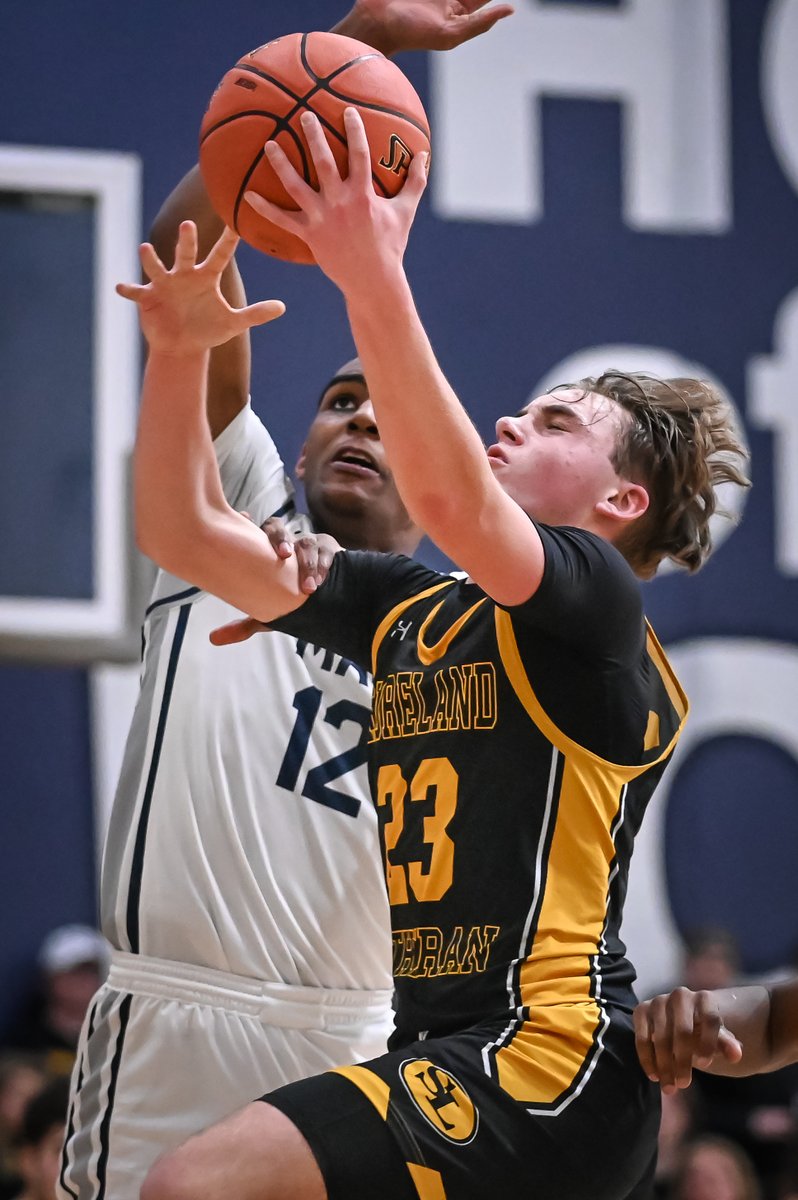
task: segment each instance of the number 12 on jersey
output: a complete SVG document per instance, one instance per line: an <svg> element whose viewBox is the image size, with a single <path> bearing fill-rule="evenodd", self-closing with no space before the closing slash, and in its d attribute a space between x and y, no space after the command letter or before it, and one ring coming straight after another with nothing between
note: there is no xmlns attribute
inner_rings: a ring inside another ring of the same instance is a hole
<svg viewBox="0 0 798 1200"><path fill-rule="evenodd" d="M366 763L370 712L368 707L343 698L331 705L323 716L322 722L340 730L346 721L351 721L360 727L360 735L356 744L309 770L301 793L304 797L355 818L360 808L361 800L336 790L329 784ZM292 703L297 715L276 780L277 785L289 791L295 791L315 723L319 717L323 698L322 691L312 685L297 692Z"/></svg>

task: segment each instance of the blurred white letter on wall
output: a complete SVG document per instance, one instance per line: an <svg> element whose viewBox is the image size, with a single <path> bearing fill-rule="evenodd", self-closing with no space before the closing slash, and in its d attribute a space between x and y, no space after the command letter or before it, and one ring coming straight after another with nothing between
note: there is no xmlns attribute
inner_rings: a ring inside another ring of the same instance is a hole
<svg viewBox="0 0 798 1200"><path fill-rule="evenodd" d="M519 0L516 13L486 35L431 60L434 131L433 207L443 218L531 224L543 214L543 170L539 102L543 95L617 101L623 106L622 164L624 220L634 229L686 233L724 233L732 223L730 148L729 53L725 0L630 0L620 8L584 8L568 3L542 5L538 0Z"/></svg>

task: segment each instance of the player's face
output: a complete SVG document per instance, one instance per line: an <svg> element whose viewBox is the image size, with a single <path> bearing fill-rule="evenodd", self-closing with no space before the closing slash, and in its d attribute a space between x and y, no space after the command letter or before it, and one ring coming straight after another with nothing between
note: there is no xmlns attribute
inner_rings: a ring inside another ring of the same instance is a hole
<svg viewBox="0 0 798 1200"><path fill-rule="evenodd" d="M503 417L496 424L497 442L488 449L489 462L501 486L534 519L550 525L571 525L590 528L596 503L617 496L620 481L611 460L626 415L612 399L576 388L560 388L535 399L515 417Z"/></svg>
<svg viewBox="0 0 798 1200"><path fill-rule="evenodd" d="M309 512L317 528L333 535L346 547L412 552L422 536L411 521L398 493L379 434L372 405L359 361L355 359L341 368L324 391L317 414L312 423L296 469L297 477L303 480Z"/></svg>

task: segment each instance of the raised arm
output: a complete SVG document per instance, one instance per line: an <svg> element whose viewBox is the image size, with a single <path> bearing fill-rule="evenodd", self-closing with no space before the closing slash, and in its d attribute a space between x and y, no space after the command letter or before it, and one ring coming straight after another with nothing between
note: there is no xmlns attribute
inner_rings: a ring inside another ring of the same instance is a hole
<svg viewBox="0 0 798 1200"><path fill-rule="evenodd" d="M350 11L332 31L365 42L389 56L405 50L446 50L482 34L513 11L509 4L486 6L486 0L357 0ZM198 230L198 257L204 259L222 233L223 223L211 206L199 169L196 165L181 181L164 202L150 230L150 239L159 258L167 267L171 267L180 224L187 219L193 221ZM212 438L218 436L246 404L250 391L251 354L249 334L244 332L212 350L209 361L206 406ZM246 305L245 287L234 257L225 270L221 284L223 294L235 309Z"/></svg>
<svg viewBox="0 0 798 1200"><path fill-rule="evenodd" d="M301 210L294 214L279 209L251 192L246 199L269 219L306 239L322 269L342 290L385 447L399 490L411 516L444 552L500 603L520 603L532 595L541 581L545 558L539 534L519 505L504 492L492 474L481 439L441 371L417 313L402 264L408 234L425 182L425 164L416 157L403 190L391 201L376 196L371 181L370 160L365 131L356 110L346 110L350 175L342 180L317 121L306 114L302 119L321 184L320 194L305 185L278 146L268 143L266 150L283 183Z"/></svg>
<svg viewBox="0 0 798 1200"><path fill-rule="evenodd" d="M488 31L500 20L512 14L513 8L508 3L488 6L488 0L357 0L347 15L332 31L365 42L388 56L407 50L449 50Z"/></svg>
<svg viewBox="0 0 798 1200"><path fill-rule="evenodd" d="M173 266L168 271L149 243L141 248L142 265L150 282L146 285L119 284L118 293L138 303L142 327L150 348L144 379L134 463L136 532L140 548L167 570L216 594L263 621L293 610L307 598L300 589L295 558L279 559L265 534L226 504L205 413L206 381L210 349L281 315L285 308L280 301L268 301L234 310L221 294L220 281L233 256L239 239L226 229L203 263L197 260L197 228L190 222L182 223Z"/></svg>
<svg viewBox="0 0 798 1200"><path fill-rule="evenodd" d="M150 233L151 242L160 260L168 267L172 266L181 222L191 220L197 228L199 260L205 258L222 233L224 225L211 206L198 166L195 166L181 181L166 199L154 221ZM249 396L251 358L249 334L247 330L210 351L207 385L206 410L212 438L217 437L244 407ZM236 262L233 257L224 271L221 282L222 292L232 307L241 308L246 305L245 289Z"/></svg>
<svg viewBox="0 0 798 1200"><path fill-rule="evenodd" d="M721 1075L741 1076L772 1071L798 1061L798 979L770 986L750 986L714 991L693 992L683 986L640 1004L634 1014L636 1044L641 1065L652 1080L659 1082L666 1093L689 1086L694 1068Z"/></svg>

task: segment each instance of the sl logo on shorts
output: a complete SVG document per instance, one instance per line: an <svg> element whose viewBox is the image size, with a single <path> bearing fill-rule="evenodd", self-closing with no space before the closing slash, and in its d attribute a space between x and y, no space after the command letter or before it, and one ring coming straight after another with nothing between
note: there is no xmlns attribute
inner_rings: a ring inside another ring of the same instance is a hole
<svg viewBox="0 0 798 1200"><path fill-rule="evenodd" d="M478 1112L463 1087L453 1075L425 1059L412 1059L403 1061L399 1068L400 1076L407 1092L416 1107L428 1123L442 1136L448 1140L461 1144L469 1143L476 1134L478 1123Z"/></svg>

